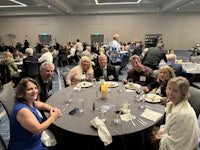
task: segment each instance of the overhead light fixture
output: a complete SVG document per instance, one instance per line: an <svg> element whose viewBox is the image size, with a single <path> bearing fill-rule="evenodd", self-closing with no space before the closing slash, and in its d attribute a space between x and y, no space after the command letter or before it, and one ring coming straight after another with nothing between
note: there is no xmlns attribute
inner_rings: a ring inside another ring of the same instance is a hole
<svg viewBox="0 0 200 150"><path fill-rule="evenodd" d="M18 5L1 5L0 8L14 7L27 7L27 5L18 1L14 0L8 0L16 4Z"/></svg>
<svg viewBox="0 0 200 150"><path fill-rule="evenodd" d="M138 4L143 0L137 0L130 2L132 1L122 2L99 2L99 0L95 0L96 5L116 5L121 4L119 5L124 4Z"/></svg>

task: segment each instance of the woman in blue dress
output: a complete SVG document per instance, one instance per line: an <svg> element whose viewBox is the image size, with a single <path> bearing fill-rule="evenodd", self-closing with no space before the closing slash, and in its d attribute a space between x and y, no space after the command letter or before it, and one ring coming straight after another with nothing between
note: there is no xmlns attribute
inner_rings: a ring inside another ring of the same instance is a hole
<svg viewBox="0 0 200 150"><path fill-rule="evenodd" d="M10 140L8 145L8 149L11 150L48 150L49 148L44 145L41 140L41 133L46 129L58 118L62 115L60 110L40 101L38 101L39 91L40 91L39 86L37 82L31 78L23 78L19 83L16 89L15 102L12 112L10 116ZM48 118L44 121L40 115L37 110L45 110L50 112L50 114Z"/></svg>

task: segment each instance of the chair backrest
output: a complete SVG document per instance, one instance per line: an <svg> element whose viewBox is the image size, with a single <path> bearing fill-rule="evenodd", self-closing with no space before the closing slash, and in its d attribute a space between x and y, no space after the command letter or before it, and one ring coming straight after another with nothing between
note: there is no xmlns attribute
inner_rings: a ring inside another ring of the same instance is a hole
<svg viewBox="0 0 200 150"><path fill-rule="evenodd" d="M61 73L63 80L65 88L66 87L68 87L68 86L65 79L66 79L67 76L69 72L64 72L62 73Z"/></svg>
<svg viewBox="0 0 200 150"><path fill-rule="evenodd" d="M54 70L57 74L58 59L58 56L54 56L53 59L53 63L55 67Z"/></svg>
<svg viewBox="0 0 200 150"><path fill-rule="evenodd" d="M1 135L0 136L0 150L7 150L6 145Z"/></svg>
<svg viewBox="0 0 200 150"><path fill-rule="evenodd" d="M189 102L194 109L196 113L197 117L197 119L200 113L200 89L198 89L194 87L190 86L189 90L190 92Z"/></svg>
<svg viewBox="0 0 200 150"><path fill-rule="evenodd" d="M3 90L0 94L0 101L4 107L8 115L9 117L12 110L13 104L14 106L15 100L14 102L15 91L13 87L11 82L8 82L10 83L6 83L3 87Z"/></svg>
<svg viewBox="0 0 200 150"><path fill-rule="evenodd" d="M200 56L191 56L190 59L191 62L194 63L200 63Z"/></svg>
<svg viewBox="0 0 200 150"><path fill-rule="evenodd" d="M29 62L24 62L23 67L23 73L25 77L29 77L34 78L39 74L39 70L41 63L39 62L35 62L27 61Z"/></svg>
<svg viewBox="0 0 200 150"><path fill-rule="evenodd" d="M129 62L129 56L125 54L124 55L121 63L121 67L126 69L127 70L128 69L127 65Z"/></svg>
<svg viewBox="0 0 200 150"><path fill-rule="evenodd" d="M3 85L11 81L10 71L7 65L5 64L0 64L0 76L1 84Z"/></svg>
<svg viewBox="0 0 200 150"><path fill-rule="evenodd" d="M115 70L117 75L117 79L119 79L120 69L121 66L115 65Z"/></svg>

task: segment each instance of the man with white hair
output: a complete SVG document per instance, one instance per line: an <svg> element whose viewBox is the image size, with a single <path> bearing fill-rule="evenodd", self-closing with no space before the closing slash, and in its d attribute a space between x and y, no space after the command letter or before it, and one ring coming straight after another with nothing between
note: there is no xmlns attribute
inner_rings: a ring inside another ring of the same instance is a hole
<svg viewBox="0 0 200 150"><path fill-rule="evenodd" d="M138 41L136 44L136 46L133 52L132 51L132 55L136 55L135 54L139 56L140 56L142 52L141 45Z"/></svg>
<svg viewBox="0 0 200 150"><path fill-rule="evenodd" d="M27 57L23 59L23 64L24 66L26 62L38 62L37 58L33 55L33 49L32 48L28 48L25 50L25 54Z"/></svg>
<svg viewBox="0 0 200 150"><path fill-rule="evenodd" d="M161 65L164 66L162 65L167 65L171 67L174 71L177 77L178 76L184 76L185 78L186 74L186 71L183 69L182 64L180 64L176 63L176 55L174 54L168 54L167 59L167 63Z"/></svg>
<svg viewBox="0 0 200 150"><path fill-rule="evenodd" d="M95 66L96 62L97 54L93 53L95 54L92 54L91 49L91 47L89 45L85 47L87 48L82 52L82 56L86 56L89 57L92 62L92 65Z"/></svg>

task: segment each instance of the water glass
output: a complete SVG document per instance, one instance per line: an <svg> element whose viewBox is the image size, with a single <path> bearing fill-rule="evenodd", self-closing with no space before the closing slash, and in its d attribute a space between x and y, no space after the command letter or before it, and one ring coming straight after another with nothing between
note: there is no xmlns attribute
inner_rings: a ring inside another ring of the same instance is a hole
<svg viewBox="0 0 200 150"><path fill-rule="evenodd" d="M81 90L81 82L77 84L76 87L78 92L82 91Z"/></svg>
<svg viewBox="0 0 200 150"><path fill-rule="evenodd" d="M106 110L101 110L100 118L104 123L106 120Z"/></svg>
<svg viewBox="0 0 200 150"><path fill-rule="evenodd" d="M81 98L79 100L79 112L82 113L84 112L84 100L85 99Z"/></svg>
<svg viewBox="0 0 200 150"><path fill-rule="evenodd" d="M96 100L100 98L100 92L98 88L96 88L95 91L95 98Z"/></svg>
<svg viewBox="0 0 200 150"><path fill-rule="evenodd" d="M96 87L96 79L94 77L92 80L92 87Z"/></svg>
<svg viewBox="0 0 200 150"><path fill-rule="evenodd" d="M114 119L114 123L118 124L122 122L121 121L120 115L121 114L117 113L115 118Z"/></svg>
<svg viewBox="0 0 200 150"><path fill-rule="evenodd" d="M143 94L141 96L141 103L140 108L143 108L141 109L145 108L145 102L146 96L147 95Z"/></svg>
<svg viewBox="0 0 200 150"><path fill-rule="evenodd" d="M102 76L100 76L100 85L103 85L105 81L104 77Z"/></svg>
<svg viewBox="0 0 200 150"><path fill-rule="evenodd" d="M121 93L123 93L124 89L124 85L121 83L120 82L117 88L117 91L120 97Z"/></svg>
<svg viewBox="0 0 200 150"><path fill-rule="evenodd" d="M73 93L71 92L69 93L68 94L68 102L70 102L70 104L73 100Z"/></svg>

